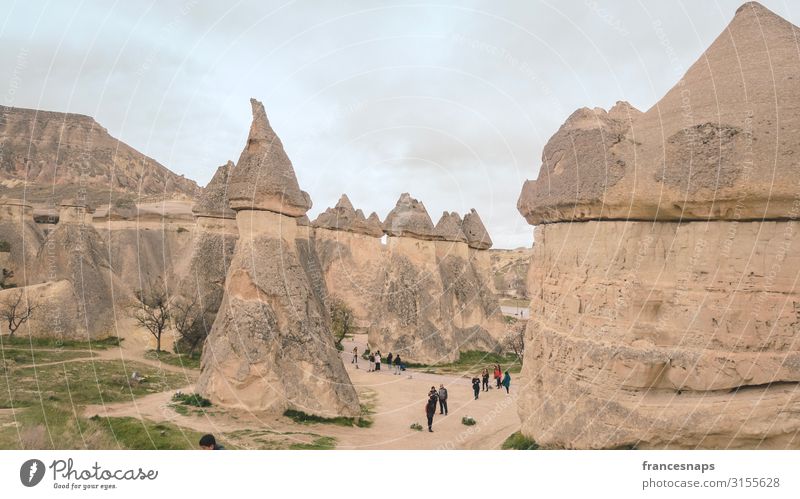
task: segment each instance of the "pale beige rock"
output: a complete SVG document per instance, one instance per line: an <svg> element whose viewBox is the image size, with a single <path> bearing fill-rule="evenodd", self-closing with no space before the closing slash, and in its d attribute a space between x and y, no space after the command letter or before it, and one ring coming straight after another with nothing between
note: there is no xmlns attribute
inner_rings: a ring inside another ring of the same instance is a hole
<svg viewBox="0 0 800 499"><path fill-rule="evenodd" d="M800 303L796 282L800 273L800 240L782 221L694 223L597 222L537 226L529 289L533 300L522 373L529 382L519 400L524 432L543 445L574 448L653 447L785 448L799 445L800 420L793 408L800 407L800 347L795 340L796 303ZM763 278L773 275L769 286Z"/></svg>
<svg viewBox="0 0 800 499"><path fill-rule="evenodd" d="M247 145L229 178L229 199L235 211L239 237L226 279L224 297L204 350L197 390L219 405L280 413L290 408L324 417L360 415L359 402L334 343L322 290L314 289L321 281L307 258L314 257L307 228L298 231L296 217L302 217L310 206L310 199L299 189L293 168L278 139L269 126L262 105L253 99L253 120Z"/></svg>
<svg viewBox="0 0 800 499"><path fill-rule="evenodd" d="M30 269L35 260L44 240L44 235L41 229L33 220L32 207L24 200L9 198L0 198L0 241L4 241L9 244L10 256L8 265L15 274L14 281L17 285L26 285L28 277L26 270Z"/></svg>
<svg viewBox="0 0 800 499"><path fill-rule="evenodd" d="M311 206L311 200L308 194L300 189L290 161L279 138L270 125L262 103L251 98L253 119L247 143L236 165L235 172L229 179L228 195L230 206L233 210L268 210L294 217L303 216Z"/></svg>
<svg viewBox="0 0 800 499"><path fill-rule="evenodd" d="M16 293L22 291L35 307L30 319L19 328L16 333L16 337L52 338L63 340L84 340L93 339L97 337L88 334L85 324L81 321L82 314L80 308L82 302L75 292L71 282L66 280L55 281L4 290L0 290L0 303L7 298L12 299L16 298Z"/></svg>
<svg viewBox="0 0 800 499"><path fill-rule="evenodd" d="M383 224L384 232L389 235L394 236L405 236L420 239L426 239L431 240L435 238L434 230L434 226L423 204L417 200L413 198L407 193L403 193L399 199L395 207L386 217Z"/></svg>
<svg viewBox="0 0 800 499"><path fill-rule="evenodd" d="M545 146L538 180L525 182L517 207L530 224L599 219L676 220L732 220L798 218L797 198L797 152L800 147L800 53L797 49L798 28L757 3L749 2L738 9L733 20L683 77L656 105L643 114L626 103L619 103L609 111L585 108L575 112Z"/></svg>
<svg viewBox="0 0 800 499"><path fill-rule="evenodd" d="M379 220L376 220L378 216L373 213L369 219L365 217L362 211L355 209L347 196L343 194L334 208L330 208L319 215L313 224L315 227L341 231L347 231L367 235L378 238L383 235L383 230Z"/></svg>
<svg viewBox="0 0 800 499"><path fill-rule="evenodd" d="M642 114L622 102L607 113L601 110L575 112L547 145L539 181L526 183L518 205L522 214L537 226L529 279L532 319L527 323L523 373L529 384L520 387L519 409L523 432L545 447L590 448L797 448L800 444L800 354L796 343L800 238L796 234L797 203L796 160L791 159L798 144L800 57L795 47L798 29L752 1L740 7L731 23L681 81L652 109Z"/></svg>

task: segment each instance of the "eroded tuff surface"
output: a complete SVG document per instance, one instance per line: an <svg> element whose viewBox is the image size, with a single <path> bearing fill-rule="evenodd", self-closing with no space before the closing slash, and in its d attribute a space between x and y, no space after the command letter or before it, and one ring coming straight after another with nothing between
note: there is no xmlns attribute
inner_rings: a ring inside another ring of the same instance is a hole
<svg viewBox="0 0 800 499"><path fill-rule="evenodd" d="M291 164L274 132L270 128L262 105L252 99L253 122L247 144L229 179L229 197L231 206L237 213L236 219L239 237L228 271L222 303L204 348L197 390L218 404L280 413L289 408L326 417L360 415L359 402L334 343L322 290L312 260L309 226L305 225L298 230L297 217L303 217L310 206L310 198L300 190Z"/></svg>
<svg viewBox="0 0 800 499"><path fill-rule="evenodd" d="M369 345L384 352L398 353L405 359L416 362L434 364L452 362L458 359L460 352L471 350L494 351L504 331L496 298L490 291L482 275L469 255L466 244L390 237L386 269L380 283L382 287L375 307L377 320L371 327L369 333Z"/></svg>
<svg viewBox="0 0 800 499"><path fill-rule="evenodd" d="M294 219L270 212L244 211L237 215L240 235L229 271L223 301L204 350L197 390L221 405L280 413L289 408L323 416L357 416L360 410L357 396L341 361L328 325L327 314L308 282L307 271L296 249L294 235ZM255 225L251 217L264 218L259 225L263 230L253 231L247 228Z"/></svg>
<svg viewBox="0 0 800 499"><path fill-rule="evenodd" d="M525 343L524 374L529 383L520 390L519 407L523 431L545 447L608 448L634 446L642 448L797 448L800 444L800 359L797 342L800 264L796 222L787 220L797 218L797 161L792 158L800 142L798 98L800 70L796 41L798 29L754 2L739 8L732 22L682 80L652 109L642 114L622 102L608 112L580 110L573 114L546 146L542 171L537 182L526 182L519 204L520 212L537 228L528 285L533 304Z"/></svg>
<svg viewBox="0 0 800 499"><path fill-rule="evenodd" d="M798 28L754 1L741 6L730 24L670 91L644 114L623 101L609 110L584 108L575 112L545 146L538 180L526 181L517 205L530 224L599 219L676 220L720 219L729 220L799 218L795 203L797 192L797 152L800 148L800 53L797 49Z"/></svg>
<svg viewBox="0 0 800 499"><path fill-rule="evenodd" d="M403 193L396 204L395 208L386 216L383 224L384 232L389 235L398 237L405 236L430 240L435 239L434 226L432 221L423 203L411 197L409 193Z"/></svg>
<svg viewBox="0 0 800 499"><path fill-rule="evenodd" d="M379 238L383 235L383 231L382 226L376 214L372 213L369 218L366 218L361 210L355 210L347 195L343 194L334 208L329 208L324 212L319 215L313 224L316 227L332 230L353 232Z"/></svg>
<svg viewBox="0 0 800 499"><path fill-rule="evenodd" d="M0 106L0 147L4 151L0 163L5 183L1 190L7 190L14 196L24 196L29 201L59 201L65 197L75 196L80 190L99 203L124 192L138 197L153 196L176 198L189 198L195 195L198 189L195 182L175 174L162 165L108 134L107 130L89 116Z"/></svg>
<svg viewBox="0 0 800 499"><path fill-rule="evenodd" d="M253 119L248 139L235 168L235 174L230 177L228 192L230 207L234 210L268 210L294 217L304 216L311 206L311 200L308 194L300 189L290 160L284 149L280 139L271 127L262 103L251 98Z"/></svg>
<svg viewBox="0 0 800 499"><path fill-rule="evenodd" d="M754 447L786 448L799 445L800 410L800 344L796 337L800 301L795 284L800 270L800 237L786 231L784 222L704 223L590 222L578 224L558 224L538 226L529 283L532 300L523 371L528 384L519 400L524 432L546 446L577 448L610 448L634 445L641 448Z"/></svg>

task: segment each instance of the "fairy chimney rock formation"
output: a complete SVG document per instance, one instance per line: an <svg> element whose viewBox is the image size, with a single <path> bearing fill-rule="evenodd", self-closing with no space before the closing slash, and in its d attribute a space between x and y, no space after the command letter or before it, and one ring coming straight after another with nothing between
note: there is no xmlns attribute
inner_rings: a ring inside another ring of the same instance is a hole
<svg viewBox="0 0 800 499"><path fill-rule="evenodd" d="M367 219L361 210L356 210L353 206L346 194L343 194L337 203L335 207L327 209L325 212L321 213L313 223L314 227L335 230L346 231L368 235L374 237L380 237L384 234L379 221L375 224L375 219Z"/></svg>
<svg viewBox="0 0 800 499"><path fill-rule="evenodd" d="M387 235L400 237L401 236L431 240L434 238L434 227L431 219L422 203L411 197L409 193L403 193L399 199L395 207L386 217L383 225L384 231Z"/></svg>
<svg viewBox="0 0 800 499"><path fill-rule="evenodd" d="M321 294L314 289L314 271L297 240L297 217L302 217L311 206L310 197L300 189L291 163L279 139L270 126L262 104L251 98L253 120L247 143L236 165L230 173L228 195L231 207L236 213L239 236L227 276L223 301L204 349L198 391L220 405L281 413L289 409L327 417L360 415L359 401L336 348Z"/></svg>
<svg viewBox="0 0 800 499"><path fill-rule="evenodd" d="M443 241L460 242L466 243L467 239L462 229L463 221L457 212L449 212L445 211L436 225L434 229L434 234L436 238Z"/></svg>
<svg viewBox="0 0 800 499"><path fill-rule="evenodd" d="M474 207L469 213L465 215L462 227L463 231L466 236L469 247L474 249L485 250L490 249L493 243L480 217Z"/></svg>
<svg viewBox="0 0 800 499"><path fill-rule="evenodd" d="M198 217L230 219L234 219L236 214L230 207L228 192L228 186L230 174L235 165L232 161L228 161L225 165L220 166L192 208L192 212Z"/></svg>
<svg viewBox="0 0 800 499"><path fill-rule="evenodd" d="M685 75L655 106L642 114L623 102L608 111L583 109L573 113L545 146L538 180L525 182L518 204L520 212L536 229L528 287L532 301L525 346L523 375L529 383L520 389L519 408L524 433L546 447L589 448L797 448L800 444L800 412L786 409L800 406L800 346L797 342L797 307L800 297L796 283L800 267L800 237L791 227L797 217L798 173L797 152L800 148L800 59L796 43L800 30L756 2L741 5L729 25Z"/></svg>
<svg viewBox="0 0 800 499"><path fill-rule="evenodd" d="M232 210L264 210L292 217L302 216L312 207L309 195L300 188L291 163L277 134L272 130L261 102L251 98L253 119L248 140L235 169L236 174L231 176L228 196Z"/></svg>

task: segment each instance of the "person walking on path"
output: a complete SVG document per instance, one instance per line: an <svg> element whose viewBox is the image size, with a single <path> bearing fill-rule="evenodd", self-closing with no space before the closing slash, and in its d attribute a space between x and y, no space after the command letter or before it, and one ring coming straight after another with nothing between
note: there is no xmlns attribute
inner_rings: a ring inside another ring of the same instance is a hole
<svg viewBox="0 0 800 499"><path fill-rule="evenodd" d="M480 389L480 385L481 381L478 377L473 377L472 380L472 384L474 395L474 399L478 401Z"/></svg>
<svg viewBox="0 0 800 499"><path fill-rule="evenodd" d="M381 366L381 355L380 351L377 351L375 355L375 371L379 371Z"/></svg>
<svg viewBox="0 0 800 499"><path fill-rule="evenodd" d="M488 369L484 368L482 372L482 385L483 391L489 391L489 374Z"/></svg>
<svg viewBox="0 0 800 499"><path fill-rule="evenodd" d="M502 384L505 388L507 392L508 394L511 380L511 378L509 373L506 369L502 382Z"/></svg>
<svg viewBox="0 0 800 499"><path fill-rule="evenodd" d="M448 408L447 404L448 392L444 385L440 383L440 387L438 391L438 397L440 408L440 414L447 415L448 413Z"/></svg>
<svg viewBox="0 0 800 499"><path fill-rule="evenodd" d="M429 398L426 404L425 410L427 418L428 430L429 432L433 432L432 427L433 420L437 404L437 393L435 387L431 387L431 391L429 393Z"/></svg>
<svg viewBox="0 0 800 499"><path fill-rule="evenodd" d="M402 363L400 355L398 354L394 359L395 375L400 375L401 373Z"/></svg>
<svg viewBox="0 0 800 499"><path fill-rule="evenodd" d="M353 365L354 363L357 369L358 367L358 350L357 346L354 346L353 351L353 357L351 362Z"/></svg>
<svg viewBox="0 0 800 499"><path fill-rule="evenodd" d="M387 365L390 371L393 361L393 354L390 352L387 357Z"/></svg>
<svg viewBox="0 0 800 499"><path fill-rule="evenodd" d="M494 370L494 376L496 383L496 388L500 390L501 384L502 372L500 368L499 364L496 364Z"/></svg>
<svg viewBox="0 0 800 499"><path fill-rule="evenodd" d="M373 372L375 369L375 355L372 353L370 353L368 358L369 362L369 368L368 372Z"/></svg>

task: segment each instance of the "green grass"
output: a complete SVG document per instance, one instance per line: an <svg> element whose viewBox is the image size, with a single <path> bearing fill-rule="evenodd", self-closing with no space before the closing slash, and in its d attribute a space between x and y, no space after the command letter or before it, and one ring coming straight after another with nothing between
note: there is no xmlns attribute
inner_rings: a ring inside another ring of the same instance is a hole
<svg viewBox="0 0 800 499"><path fill-rule="evenodd" d="M461 421L463 425L468 426L472 426L476 424L476 420L472 417L464 416Z"/></svg>
<svg viewBox="0 0 800 499"><path fill-rule="evenodd" d="M11 348L0 346L0 362L5 361L6 365L12 367L16 365L27 365L66 361L78 358L88 358L93 356L93 353L89 351L71 350L50 350Z"/></svg>
<svg viewBox="0 0 800 499"><path fill-rule="evenodd" d="M149 350L144 355L145 358L162 362L167 364L190 369L200 369L200 354L188 355L172 353L164 351L158 352L154 350Z"/></svg>
<svg viewBox="0 0 800 499"><path fill-rule="evenodd" d="M336 445L336 439L332 437L323 436L323 437L316 438L313 442L309 443L297 443L290 445L289 450L330 450L335 449Z"/></svg>
<svg viewBox="0 0 800 499"><path fill-rule="evenodd" d="M36 348L73 349L98 349L103 350L112 347L119 346L122 340L114 336L98 340L85 341L75 340L65 340L54 338L41 338L22 335L18 334L12 337L8 335L4 335L0 336L0 347L4 348L13 347Z"/></svg>
<svg viewBox="0 0 800 499"><path fill-rule="evenodd" d="M533 440L525 436L520 432L518 431L509 436L503 443L501 448L505 450L535 450L539 449L539 445Z"/></svg>
<svg viewBox="0 0 800 499"><path fill-rule="evenodd" d="M0 408L35 406L41 404L41 400L58 401L72 405L108 403L128 400L140 396L172 390L192 382L186 375L164 371L160 371L156 368L134 362L110 361L93 361L92 360L35 367L12 367L7 370L7 383L0 382ZM146 378L143 382L131 382L130 377L134 370Z"/></svg>
<svg viewBox="0 0 800 499"><path fill-rule="evenodd" d="M96 416L91 418L91 422L102 428L107 432L109 437L118 443L120 447L127 449L148 450L168 450L197 449L199 440L202 433L175 425L171 423L159 423L128 417L120 417L104 418Z"/></svg>
<svg viewBox="0 0 800 499"><path fill-rule="evenodd" d="M507 298L500 300L500 305L509 307L526 308L530 306L530 300L520 299Z"/></svg>
<svg viewBox="0 0 800 499"><path fill-rule="evenodd" d="M410 368L420 369L433 374L469 374L478 375L485 368L489 369L491 375L493 375L493 365L499 364L504 373L507 369L511 374L519 373L521 369L521 364L514 354L501 354L477 351L461 352L459 359L455 362L447 364L433 365L410 363L405 364Z"/></svg>
<svg viewBox="0 0 800 499"><path fill-rule="evenodd" d="M365 416L359 417L341 417L328 418L309 414L288 408L283 415L298 424L329 424L348 427L356 426L357 427L370 427L372 424L372 420ZM362 411L365 409L362 405Z"/></svg>

